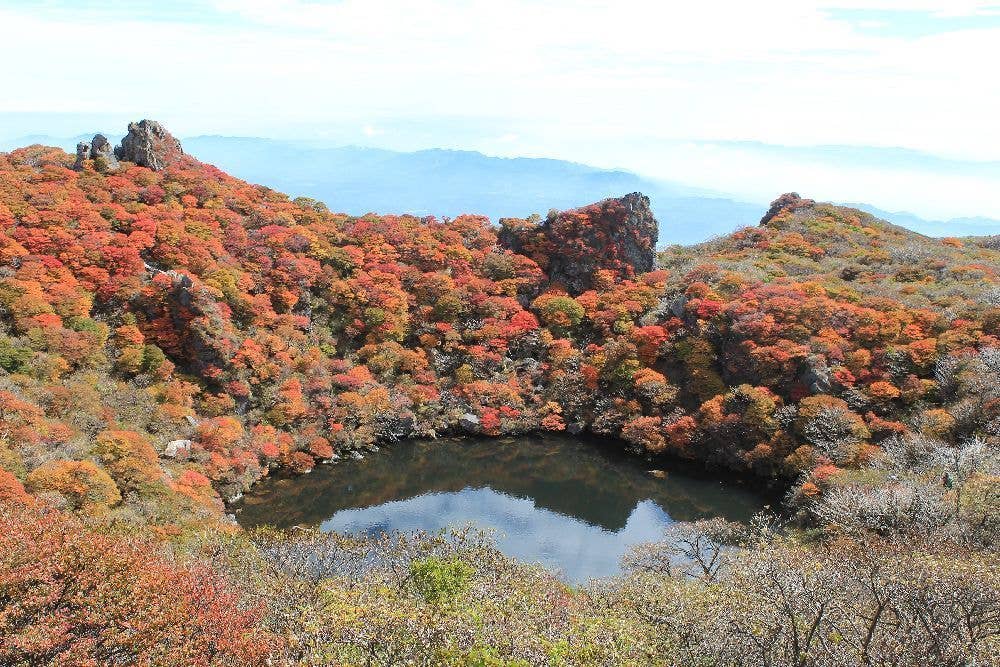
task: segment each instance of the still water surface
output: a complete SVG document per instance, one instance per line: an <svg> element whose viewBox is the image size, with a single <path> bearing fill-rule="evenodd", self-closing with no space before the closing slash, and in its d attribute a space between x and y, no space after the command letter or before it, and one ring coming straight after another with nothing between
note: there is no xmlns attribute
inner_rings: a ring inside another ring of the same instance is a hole
<svg viewBox="0 0 1000 667"><path fill-rule="evenodd" d="M344 533L378 533L384 531L434 530L469 524L495 530L499 548L506 554L559 571L568 581L577 582L618 573L620 558L632 544L658 540L671 522L718 516L744 522L767 502L761 497L738 486L668 471L665 479L654 478L640 462L599 443L563 436L527 436L500 440L443 440L399 443L359 461L352 460L321 467L302 477L265 479L236 506L238 522L245 527L267 524L285 528L297 525Z"/></svg>

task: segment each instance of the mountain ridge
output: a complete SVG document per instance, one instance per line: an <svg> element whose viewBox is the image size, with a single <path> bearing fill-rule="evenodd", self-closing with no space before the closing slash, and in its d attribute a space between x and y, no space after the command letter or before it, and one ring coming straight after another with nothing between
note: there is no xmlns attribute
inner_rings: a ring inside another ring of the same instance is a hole
<svg viewBox="0 0 1000 667"><path fill-rule="evenodd" d="M570 208L625 192L640 191L650 196L654 212L660 220L674 220L672 230L660 229L661 243L693 244L756 223L767 206L763 203L746 202L720 192L674 183L650 180L626 169L604 169L552 158L489 156L477 151L432 148L409 152L352 145L325 146L320 142L200 134L183 141L201 159L248 180L268 184L279 190L324 201L333 209L352 214L409 212L419 215L458 215L471 212L484 213L495 222L504 217L525 217L532 213L544 214L551 208ZM903 212L895 213L859 202L856 207L912 229L935 236L974 236L1000 232L1000 220L957 218L945 221L931 220ZM56 144L68 149L91 135L56 140ZM41 142L47 138L39 134L30 138ZM523 174L511 173L522 167Z"/></svg>

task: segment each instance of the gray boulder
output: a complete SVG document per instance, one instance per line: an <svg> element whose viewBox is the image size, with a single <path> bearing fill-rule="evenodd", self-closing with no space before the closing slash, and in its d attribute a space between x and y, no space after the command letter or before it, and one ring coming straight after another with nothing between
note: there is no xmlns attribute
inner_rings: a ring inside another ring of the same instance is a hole
<svg viewBox="0 0 1000 667"><path fill-rule="evenodd" d="M161 455L166 458L187 458L190 454L193 443L191 440L182 439L168 442L164 450Z"/></svg>
<svg viewBox="0 0 1000 667"><path fill-rule="evenodd" d="M478 433L480 429L480 420L478 416L472 413L464 413L459 419L459 426L464 430L471 433Z"/></svg>
<svg viewBox="0 0 1000 667"><path fill-rule="evenodd" d="M113 146L103 134L96 134L92 140L90 149L91 159L97 160L99 159L104 161L105 168L110 169L117 169L119 165L118 161L115 156Z"/></svg>
<svg viewBox="0 0 1000 667"><path fill-rule="evenodd" d="M825 393L829 393L832 387L832 373L823 358L817 355L812 355L806 359L806 367L800 375L799 381L807 387L813 394Z"/></svg>

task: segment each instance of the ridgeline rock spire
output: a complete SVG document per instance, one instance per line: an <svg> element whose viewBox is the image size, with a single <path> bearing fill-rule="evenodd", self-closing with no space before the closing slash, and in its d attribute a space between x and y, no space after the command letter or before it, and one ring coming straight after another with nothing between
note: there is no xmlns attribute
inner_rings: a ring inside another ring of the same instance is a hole
<svg viewBox="0 0 1000 667"><path fill-rule="evenodd" d="M116 158L111 144L103 134L96 134L93 138L91 142L81 142L77 145L75 169L79 170L83 168L83 162L88 159L97 161L101 161L98 168L102 171L118 169L119 164Z"/></svg>
<svg viewBox="0 0 1000 667"><path fill-rule="evenodd" d="M95 135L91 142L81 142L77 144L75 170L83 170L85 160L94 160L96 169L100 171L112 171L118 169L120 161L127 161L154 170L161 170L184 154L180 142L174 137L158 122L146 119L128 124L128 132L119 146L113 149L108 139L102 134Z"/></svg>
<svg viewBox="0 0 1000 667"><path fill-rule="evenodd" d="M160 170L183 155L183 150L179 141L174 137L159 123L155 121L145 119L135 123L130 123L127 134L119 147L115 149L115 155L121 160L128 161L155 170Z"/></svg>

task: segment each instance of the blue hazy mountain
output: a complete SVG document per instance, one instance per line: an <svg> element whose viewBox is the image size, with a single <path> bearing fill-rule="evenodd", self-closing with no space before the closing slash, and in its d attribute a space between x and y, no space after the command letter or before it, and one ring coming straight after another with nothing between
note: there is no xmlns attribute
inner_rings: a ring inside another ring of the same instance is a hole
<svg viewBox="0 0 1000 667"><path fill-rule="evenodd" d="M984 236L1000 234L1000 221L983 216L953 218L948 220L927 220L909 212L895 212L883 210L865 203L845 203L842 205L860 209L888 222L916 231L929 236L940 237Z"/></svg>
<svg viewBox="0 0 1000 667"><path fill-rule="evenodd" d="M765 207L758 203L740 202L712 192L644 178L624 170L606 170L554 159L490 157L477 152L433 149L407 153L364 147L325 147L308 144L252 138L201 136L182 140L186 151L236 176L294 195L308 196L325 202L331 209L352 214L371 212L445 216L473 213L483 214L495 221L503 217L525 217L533 213L545 214L550 208L567 209L636 190L648 195L661 225L660 243L693 243L758 222Z"/></svg>
<svg viewBox="0 0 1000 667"><path fill-rule="evenodd" d="M884 171L901 170L917 170L954 175L971 175L993 178L1000 176L1000 161L955 159L906 148L894 147L831 144L827 145L797 146L774 144L752 141L715 141L706 143L720 147L745 150L754 154L779 159L791 160L800 164L833 164L857 167L861 166Z"/></svg>

